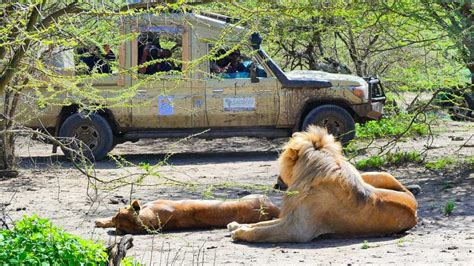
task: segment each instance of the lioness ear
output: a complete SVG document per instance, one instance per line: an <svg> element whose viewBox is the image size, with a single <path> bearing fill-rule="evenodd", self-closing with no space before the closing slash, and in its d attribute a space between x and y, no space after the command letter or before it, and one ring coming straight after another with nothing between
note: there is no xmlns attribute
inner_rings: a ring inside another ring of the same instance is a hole
<svg viewBox="0 0 474 266"><path fill-rule="evenodd" d="M138 200L134 200L131 205L132 209L137 212L139 212L141 208L140 204Z"/></svg>

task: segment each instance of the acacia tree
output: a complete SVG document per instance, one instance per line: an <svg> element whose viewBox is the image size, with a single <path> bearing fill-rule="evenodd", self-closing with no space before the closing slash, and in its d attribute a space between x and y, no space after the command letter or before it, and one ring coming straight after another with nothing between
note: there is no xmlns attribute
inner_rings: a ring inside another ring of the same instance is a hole
<svg viewBox="0 0 474 266"><path fill-rule="evenodd" d="M18 108L20 102L26 99L34 105L25 111L29 112L39 106L66 105L71 103L71 99L61 100L58 95L74 94L74 103L91 112L104 107L105 102L119 105L134 96L132 88L127 88L119 93L114 99L104 98L100 91L94 88L91 80L106 76L107 74L80 75L75 66L68 71L46 62L54 60L54 56L68 50L75 50L82 47L100 47L104 44L115 45L116 49L126 40L134 39L135 34L121 34L119 25L126 20L135 18L141 14L156 14L180 11L184 12L189 4L198 4L210 2L209 0L186 0L164 1L160 4L146 1L130 7L127 1L120 0L102 1L89 1L67 0L62 1L37 0L33 1L8 1L0 4L0 94L3 98L0 104L0 175L16 176L14 147L15 127L26 121L17 121L19 117L23 119ZM129 73L136 74L139 65L130 69L118 69L118 74ZM204 59L197 59L198 63ZM191 67L186 71L191 71ZM76 71L74 75L70 73ZM78 103L77 98L81 99Z"/></svg>
<svg viewBox="0 0 474 266"><path fill-rule="evenodd" d="M423 22L423 25L432 27L435 26L441 31L448 35L455 45L460 55L460 60L464 62L471 74L471 83L474 84L474 7L471 1L444 1L446 0L433 1L421 0L421 3L424 9L414 11L417 20ZM410 12L406 15L410 16Z"/></svg>
<svg viewBox="0 0 474 266"><path fill-rule="evenodd" d="M52 57L54 53L59 53L58 48L71 49L76 45L93 42L94 37L98 32L97 26L90 22L97 19L107 10L113 10L110 6L98 5L93 2L87 3L76 1L57 1L40 0L36 1L6 2L0 4L0 93L3 97L0 114L0 175L16 175L15 166L14 140L15 135L11 130L15 125L15 119L20 98L24 98L23 92L25 88L29 89L42 87L61 88L65 86L62 81L71 81L68 75L61 76L55 67L43 63ZM101 28L105 31L106 24ZM76 25L81 25L80 31Z"/></svg>

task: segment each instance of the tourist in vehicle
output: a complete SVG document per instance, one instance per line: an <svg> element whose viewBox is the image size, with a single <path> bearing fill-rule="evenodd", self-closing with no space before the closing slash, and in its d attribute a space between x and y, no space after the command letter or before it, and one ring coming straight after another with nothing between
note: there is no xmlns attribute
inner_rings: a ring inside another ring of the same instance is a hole
<svg viewBox="0 0 474 266"><path fill-rule="evenodd" d="M222 58L215 61L211 61L211 73L220 74L224 78L249 78L250 76L249 72L250 72L249 68L245 67L245 65L241 62L242 56L241 58L240 50L236 50L232 52L227 56ZM221 49L216 53L216 57L219 57L227 53L227 50Z"/></svg>
<svg viewBox="0 0 474 266"><path fill-rule="evenodd" d="M139 60L139 65L143 65L144 63L149 62L160 59L161 49L161 48L150 42L149 43L148 41L143 50L140 61ZM154 74L159 71L158 70L158 63L152 63L152 64L145 66L141 67L139 70L140 73L145 74Z"/></svg>
<svg viewBox="0 0 474 266"><path fill-rule="evenodd" d="M99 67L99 72L102 73L112 73L112 71L108 62L116 60L116 56L115 55L111 49L109 44L104 44L103 46L103 50L105 53L100 56L97 62L97 64Z"/></svg>
<svg viewBox="0 0 474 266"><path fill-rule="evenodd" d="M172 52L168 49L162 49L152 44L148 44L144 48L142 57L140 61L140 66L146 62L153 62L146 66L141 67L139 70L140 73L150 75L154 74L158 72L167 72L172 70L175 68L173 63L168 60L164 60L172 57Z"/></svg>
<svg viewBox="0 0 474 266"><path fill-rule="evenodd" d="M161 72L167 72L175 69L174 63L173 62L169 60L166 60L159 63L158 71ZM161 49L160 58L163 59L169 59L172 57L172 53L171 50L167 49Z"/></svg>
<svg viewBox="0 0 474 266"><path fill-rule="evenodd" d="M243 63L241 61L241 57L240 50L236 50L229 54L229 60L230 62L226 69L226 71L225 73L229 74L236 73L240 73L244 72L248 73L249 71L249 69L245 67Z"/></svg>
<svg viewBox="0 0 474 266"><path fill-rule="evenodd" d="M111 49L109 44L104 44L103 49L104 53L101 53L99 47L95 46L89 49L85 48L79 48L77 51L80 57L79 56L80 61L84 63L88 67L87 74L92 74L96 68L98 73L113 73L108 62L116 60L116 56Z"/></svg>
<svg viewBox="0 0 474 266"><path fill-rule="evenodd" d="M219 49L216 54L215 57L220 59L210 61L210 69L211 73L217 74L221 74L226 72L226 69L227 67L230 63L229 56L221 57L228 52L224 49Z"/></svg>

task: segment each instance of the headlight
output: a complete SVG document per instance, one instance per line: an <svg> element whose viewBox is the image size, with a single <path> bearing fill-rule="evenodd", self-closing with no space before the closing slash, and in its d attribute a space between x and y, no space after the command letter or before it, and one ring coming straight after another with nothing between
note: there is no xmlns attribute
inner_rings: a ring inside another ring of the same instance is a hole
<svg viewBox="0 0 474 266"><path fill-rule="evenodd" d="M358 86L354 86L350 87L350 89L354 95L363 100L367 100L368 94L368 85L366 82L365 84Z"/></svg>

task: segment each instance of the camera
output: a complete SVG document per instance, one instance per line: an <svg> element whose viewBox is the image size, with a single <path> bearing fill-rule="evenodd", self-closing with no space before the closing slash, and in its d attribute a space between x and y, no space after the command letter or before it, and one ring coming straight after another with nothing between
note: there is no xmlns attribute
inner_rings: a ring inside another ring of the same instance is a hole
<svg viewBox="0 0 474 266"><path fill-rule="evenodd" d="M149 48L149 52L151 59L157 59L159 58L160 50L162 50L155 45L150 45Z"/></svg>

